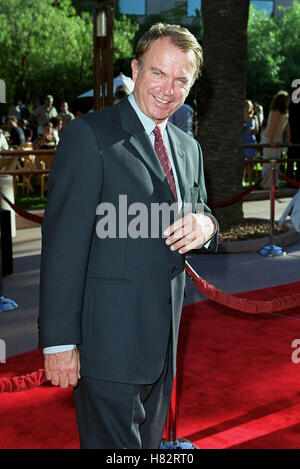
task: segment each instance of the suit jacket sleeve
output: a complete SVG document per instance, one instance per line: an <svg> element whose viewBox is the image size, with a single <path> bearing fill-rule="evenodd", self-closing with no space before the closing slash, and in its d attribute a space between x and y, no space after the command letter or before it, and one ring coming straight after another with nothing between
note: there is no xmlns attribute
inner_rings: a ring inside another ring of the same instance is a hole
<svg viewBox="0 0 300 469"><path fill-rule="evenodd" d="M212 218L216 226L216 230L212 237L207 241L203 247L204 248L212 252L216 252L218 247L218 242L219 226L218 222L211 212L210 208L206 205L207 199L207 195L205 185L204 171L203 162L203 156L201 148L198 142L197 143L199 151L200 160L199 177L200 191L198 201L198 203L203 204L204 202L204 213L208 216Z"/></svg>
<svg viewBox="0 0 300 469"><path fill-rule="evenodd" d="M41 348L54 345L77 344L81 343L81 314L85 282L90 246L95 223L96 209L100 200L103 172L101 150L94 133L89 124L84 119L80 118L71 121L64 130L57 149L48 182L48 201L42 226L42 246L40 280L39 342Z"/></svg>

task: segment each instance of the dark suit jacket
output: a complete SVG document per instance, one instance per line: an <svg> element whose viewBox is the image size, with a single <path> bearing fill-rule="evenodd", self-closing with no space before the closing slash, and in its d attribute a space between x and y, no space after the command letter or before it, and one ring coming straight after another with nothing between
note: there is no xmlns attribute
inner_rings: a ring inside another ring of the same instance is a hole
<svg viewBox="0 0 300 469"><path fill-rule="evenodd" d="M98 112L90 113L72 121L65 128L57 149L48 184L48 202L42 228L42 246L40 292L40 347L75 343L79 345L82 375L112 381L143 384L154 382L159 376L163 366L169 338L172 337L173 361L175 365L177 339L185 285L185 261L184 256L170 250L163 238L136 238L128 237L99 239L96 232L97 223L101 217L95 213L100 201L115 204L118 221L119 194L126 195L128 206L135 202L142 202L150 210L150 204L174 203L173 196L148 136L130 103L126 100L119 104ZM200 145L196 141L169 123L167 129L172 148L183 201L192 203L194 211L197 202L205 202L206 196ZM216 248L216 236L210 243L211 250Z"/></svg>

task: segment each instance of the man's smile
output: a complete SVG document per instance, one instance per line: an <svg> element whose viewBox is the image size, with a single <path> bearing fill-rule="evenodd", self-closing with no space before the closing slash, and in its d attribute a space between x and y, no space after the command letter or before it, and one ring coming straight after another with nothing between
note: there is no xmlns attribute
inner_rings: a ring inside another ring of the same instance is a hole
<svg viewBox="0 0 300 469"><path fill-rule="evenodd" d="M158 102L162 104L168 104L172 102L168 100L164 100L160 98L153 96L154 99Z"/></svg>

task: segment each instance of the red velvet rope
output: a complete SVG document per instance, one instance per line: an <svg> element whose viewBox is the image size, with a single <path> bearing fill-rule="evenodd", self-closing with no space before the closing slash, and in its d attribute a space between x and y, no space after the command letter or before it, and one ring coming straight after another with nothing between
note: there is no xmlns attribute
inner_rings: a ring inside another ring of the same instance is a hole
<svg viewBox="0 0 300 469"><path fill-rule="evenodd" d="M244 298L237 297L223 292L207 282L203 279L186 263L186 270L193 279L195 285L199 291L212 300L233 309L247 313L253 314L257 314L269 312L276 312L295 307L300 306L300 294L291 295L284 297L275 298L271 300L263 301L255 301ZM0 394L4 392L11 392L22 391L42 385L46 380L44 369L40 369L29 374L11 378L4 377L0 379ZM243 192L249 193L255 185ZM9 202L3 194L1 194L4 199ZM261 179L257 181L256 186L260 183ZM13 204L9 204L15 209ZM42 220L42 216L37 218Z"/></svg>
<svg viewBox="0 0 300 469"><path fill-rule="evenodd" d="M187 263L186 265L186 270L193 279L194 283L198 290L202 292L207 297L216 302L228 307L245 313L256 314L276 312L296 307L300 305L300 294L291 295L283 297L275 298L271 300L263 301L255 301L244 298L237 297L233 295L227 294L217 289L196 274ZM4 392L11 392L22 391L36 387L46 382L45 371L44 369L40 369L30 374L22 376L10 378L0 378L0 394Z"/></svg>
<svg viewBox="0 0 300 469"><path fill-rule="evenodd" d="M195 285L199 291L212 300L223 305L236 310L252 314L258 314L270 312L276 312L295 307L300 306L300 294L291 295L283 297L275 298L271 300L263 301L256 301L238 297L228 294L217 289L199 276L191 267L187 262L186 265L186 270L193 279Z"/></svg>
<svg viewBox="0 0 300 469"><path fill-rule="evenodd" d="M11 377L13 378L4 377L0 378L0 393L9 392L9 393L14 392L18 392L30 389L36 387L40 386L47 381L45 375L45 369L40 369L34 372L21 376Z"/></svg>
<svg viewBox="0 0 300 469"><path fill-rule="evenodd" d="M240 193L232 197L222 201L209 202L211 203L207 204L211 207L221 207L225 206L230 205L237 202L258 187L263 179L263 177L259 178L257 182L246 189Z"/></svg>
<svg viewBox="0 0 300 469"><path fill-rule="evenodd" d="M279 173L283 179L291 185L295 187L296 187L300 188L300 182L298 181L296 181L286 176L283 172L279 171Z"/></svg>
<svg viewBox="0 0 300 469"><path fill-rule="evenodd" d="M33 214L22 209L13 203L1 192L0 193L0 197L2 197L14 211L22 217L31 221L35 222L42 225L43 217L35 214Z"/></svg>

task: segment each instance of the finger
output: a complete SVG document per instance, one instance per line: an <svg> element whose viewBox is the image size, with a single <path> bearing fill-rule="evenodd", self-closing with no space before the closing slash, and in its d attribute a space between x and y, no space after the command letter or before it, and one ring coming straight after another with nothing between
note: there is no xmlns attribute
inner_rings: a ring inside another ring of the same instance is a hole
<svg viewBox="0 0 300 469"><path fill-rule="evenodd" d="M171 225L165 229L163 233L165 237L166 236L169 236L177 229L183 226L184 224L184 219L185 217L181 218L180 218L177 220Z"/></svg>
<svg viewBox="0 0 300 469"><path fill-rule="evenodd" d="M183 227L180 228L175 231L174 234L167 239L166 242L167 245L173 245L173 244L178 242L185 237L190 235L193 231L193 229L192 224L188 224Z"/></svg>
<svg viewBox="0 0 300 469"><path fill-rule="evenodd" d="M199 238L197 238L197 239L190 243L179 249L179 253L181 254L185 254L190 251L194 249L198 249L203 246L204 242L204 237L199 243Z"/></svg>
<svg viewBox="0 0 300 469"><path fill-rule="evenodd" d="M77 385L78 379L78 375L79 375L77 367L74 370L74 371L69 372L68 377L69 385L73 386L73 387Z"/></svg>
<svg viewBox="0 0 300 469"><path fill-rule="evenodd" d="M58 373L52 372L51 377L51 381L52 385L57 386L60 384L60 380L59 375Z"/></svg>
<svg viewBox="0 0 300 469"><path fill-rule="evenodd" d="M78 382L78 375L73 375L69 377L69 385L73 387L76 387Z"/></svg>
<svg viewBox="0 0 300 469"><path fill-rule="evenodd" d="M69 375L66 373L60 373L59 376L59 384L61 388L67 388L69 385Z"/></svg>
<svg viewBox="0 0 300 469"><path fill-rule="evenodd" d="M78 376L78 379L81 379L80 369L81 371L80 358L78 353L78 361L77 359L78 363L78 374L77 372Z"/></svg>
<svg viewBox="0 0 300 469"><path fill-rule="evenodd" d="M170 246L171 251L175 251L181 248L182 248L188 244L190 244L195 238L194 239L193 233L190 233L178 240Z"/></svg>

